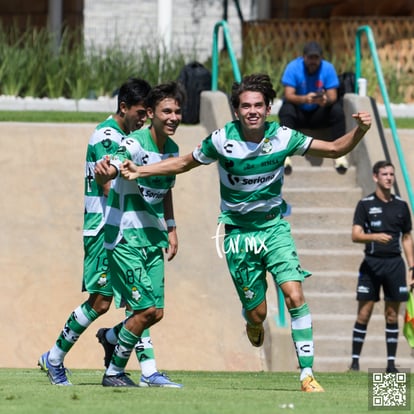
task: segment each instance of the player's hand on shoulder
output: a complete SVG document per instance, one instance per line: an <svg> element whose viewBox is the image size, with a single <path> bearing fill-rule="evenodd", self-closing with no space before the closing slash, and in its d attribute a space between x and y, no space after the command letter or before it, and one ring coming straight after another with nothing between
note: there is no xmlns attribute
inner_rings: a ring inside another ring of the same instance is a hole
<svg viewBox="0 0 414 414"><path fill-rule="evenodd" d="M121 164L120 169L120 173L122 177L128 180L133 180L138 178L139 176L138 166L132 161L130 160L126 160Z"/></svg>

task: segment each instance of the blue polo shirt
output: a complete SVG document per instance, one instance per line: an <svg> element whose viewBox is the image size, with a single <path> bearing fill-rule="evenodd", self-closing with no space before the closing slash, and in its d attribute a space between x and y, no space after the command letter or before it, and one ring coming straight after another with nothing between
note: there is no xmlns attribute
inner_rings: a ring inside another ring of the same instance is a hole
<svg viewBox="0 0 414 414"><path fill-rule="evenodd" d="M334 66L329 62L322 59L319 68L315 73L311 75L307 73L303 57L301 56L288 63L282 76L282 84L285 86L295 87L296 95L305 95L311 92L316 92L325 89L325 90L339 87L339 80ZM316 104L301 104L300 108L306 111L312 111L314 110L319 106Z"/></svg>

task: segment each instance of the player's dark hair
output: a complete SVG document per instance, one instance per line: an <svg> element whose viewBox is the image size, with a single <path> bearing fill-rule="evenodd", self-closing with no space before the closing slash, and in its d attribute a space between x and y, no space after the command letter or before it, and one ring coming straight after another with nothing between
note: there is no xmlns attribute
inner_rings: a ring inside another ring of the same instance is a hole
<svg viewBox="0 0 414 414"><path fill-rule="evenodd" d="M138 78L129 78L119 89L118 94L117 113L120 113L120 108L121 102L124 102L127 108L140 103L144 103L147 96L151 89L150 84L146 81L142 79Z"/></svg>
<svg viewBox="0 0 414 414"><path fill-rule="evenodd" d="M154 87L148 95L145 101L146 107L150 108L155 111L155 108L159 102L167 98L173 99L177 102L179 106L183 106L186 96L185 91L183 87L180 83L173 81L161 84Z"/></svg>
<svg viewBox="0 0 414 414"><path fill-rule="evenodd" d="M245 76L240 82L234 82L232 88L231 99L231 103L234 109L238 109L240 102L240 94L246 91L260 92L263 96L265 101L266 106L270 105L274 101L272 100L277 96L269 76L266 74L262 74L253 74Z"/></svg>
<svg viewBox="0 0 414 414"><path fill-rule="evenodd" d="M382 161L377 161L374 165L372 170L374 175L378 175L380 169L382 168L391 167L395 169L394 165L389 161L385 160L380 160Z"/></svg>

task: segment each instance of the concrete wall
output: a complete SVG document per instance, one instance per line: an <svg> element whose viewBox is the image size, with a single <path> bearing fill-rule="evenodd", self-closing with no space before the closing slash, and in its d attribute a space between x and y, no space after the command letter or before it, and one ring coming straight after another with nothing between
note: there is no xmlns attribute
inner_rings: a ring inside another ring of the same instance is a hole
<svg viewBox="0 0 414 414"><path fill-rule="evenodd" d="M161 36L166 33L157 33L158 19L158 1L152 0L143 0L132 2L115 2L111 0L84 0L84 32L85 42L88 46L92 43L96 46L105 48L116 40L118 44L127 49L134 48L138 51L145 47L155 51ZM215 23L223 19L223 0L172 0L171 36L172 46L171 50L180 51L201 61L205 60L211 55L213 30ZM234 3L230 1L228 8L228 23L234 50L237 56L241 55L242 40L241 35L241 24ZM256 18L257 14L257 6L251 6L251 0L241 0L240 5L244 18L248 20ZM164 26L165 30L170 29Z"/></svg>
<svg viewBox="0 0 414 414"><path fill-rule="evenodd" d="M3 339L0 343L0 367L35 367L39 356L53 345L68 316L88 297L81 292L82 265L83 175L86 146L94 125L0 123L0 166L3 186L0 204L0 267L3 277L2 299L0 303L0 321ZM159 369L212 370L268 370L268 364L263 351L252 347L245 334L239 304L224 261L217 254L214 239L219 208L217 171L215 166L201 168L178 177L174 193L175 211L180 246L178 256L166 266L166 306L164 320L152 329L152 333ZM113 308L87 330L67 357L66 364L69 368L103 368L103 352L95 337L98 328L112 325L123 319L123 312ZM190 152L207 133L202 126L182 127L175 138L183 153ZM129 369L138 369L136 358L132 355Z"/></svg>
<svg viewBox="0 0 414 414"><path fill-rule="evenodd" d="M83 170L87 142L95 124L66 124L0 123L0 167L3 186L0 204L0 267L3 277L2 299L0 303L0 321L3 339L0 343L0 367L35 367L39 356L52 346L71 311L83 302L87 296L80 292L82 272ZM219 207L217 173L216 166L201 167L178 177L174 194L176 218L180 245L178 256L166 266L166 316L152 331L159 369L212 370L296 370L294 351L288 332L277 328L272 319L276 305L275 289L269 288L269 334L262 349L252 348L246 337L239 304L224 261L218 255L214 238ZM98 328L112 325L123 319L123 311L112 309L88 329L67 357L66 365L71 368L102 368L103 351L94 336ZM191 151L208 132L204 126L180 126L176 139L183 154ZM412 177L414 172L413 131L399 131ZM353 155L363 150L368 152L377 145L374 136L368 135ZM364 165L369 169L372 161L361 154L357 161L358 169ZM136 361L132 356L129 369L139 368Z"/></svg>

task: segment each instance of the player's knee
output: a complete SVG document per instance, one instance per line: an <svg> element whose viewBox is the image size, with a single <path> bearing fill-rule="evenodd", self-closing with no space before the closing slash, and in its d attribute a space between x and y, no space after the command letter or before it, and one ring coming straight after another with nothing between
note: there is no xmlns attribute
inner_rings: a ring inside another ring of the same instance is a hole
<svg viewBox="0 0 414 414"><path fill-rule="evenodd" d="M102 315L106 313L109 309L111 305L112 299L112 297L106 297L100 296L96 296L91 298L90 302L89 300L91 306L97 314L101 316Z"/></svg>
<svg viewBox="0 0 414 414"><path fill-rule="evenodd" d="M164 313L163 309L158 309L157 307L154 320L154 323L158 323L163 318L164 314Z"/></svg>
<svg viewBox="0 0 414 414"><path fill-rule="evenodd" d="M263 303L251 310L246 312L246 316L248 321L252 324L259 324L263 322L266 318L267 312L267 308L265 303Z"/></svg>

